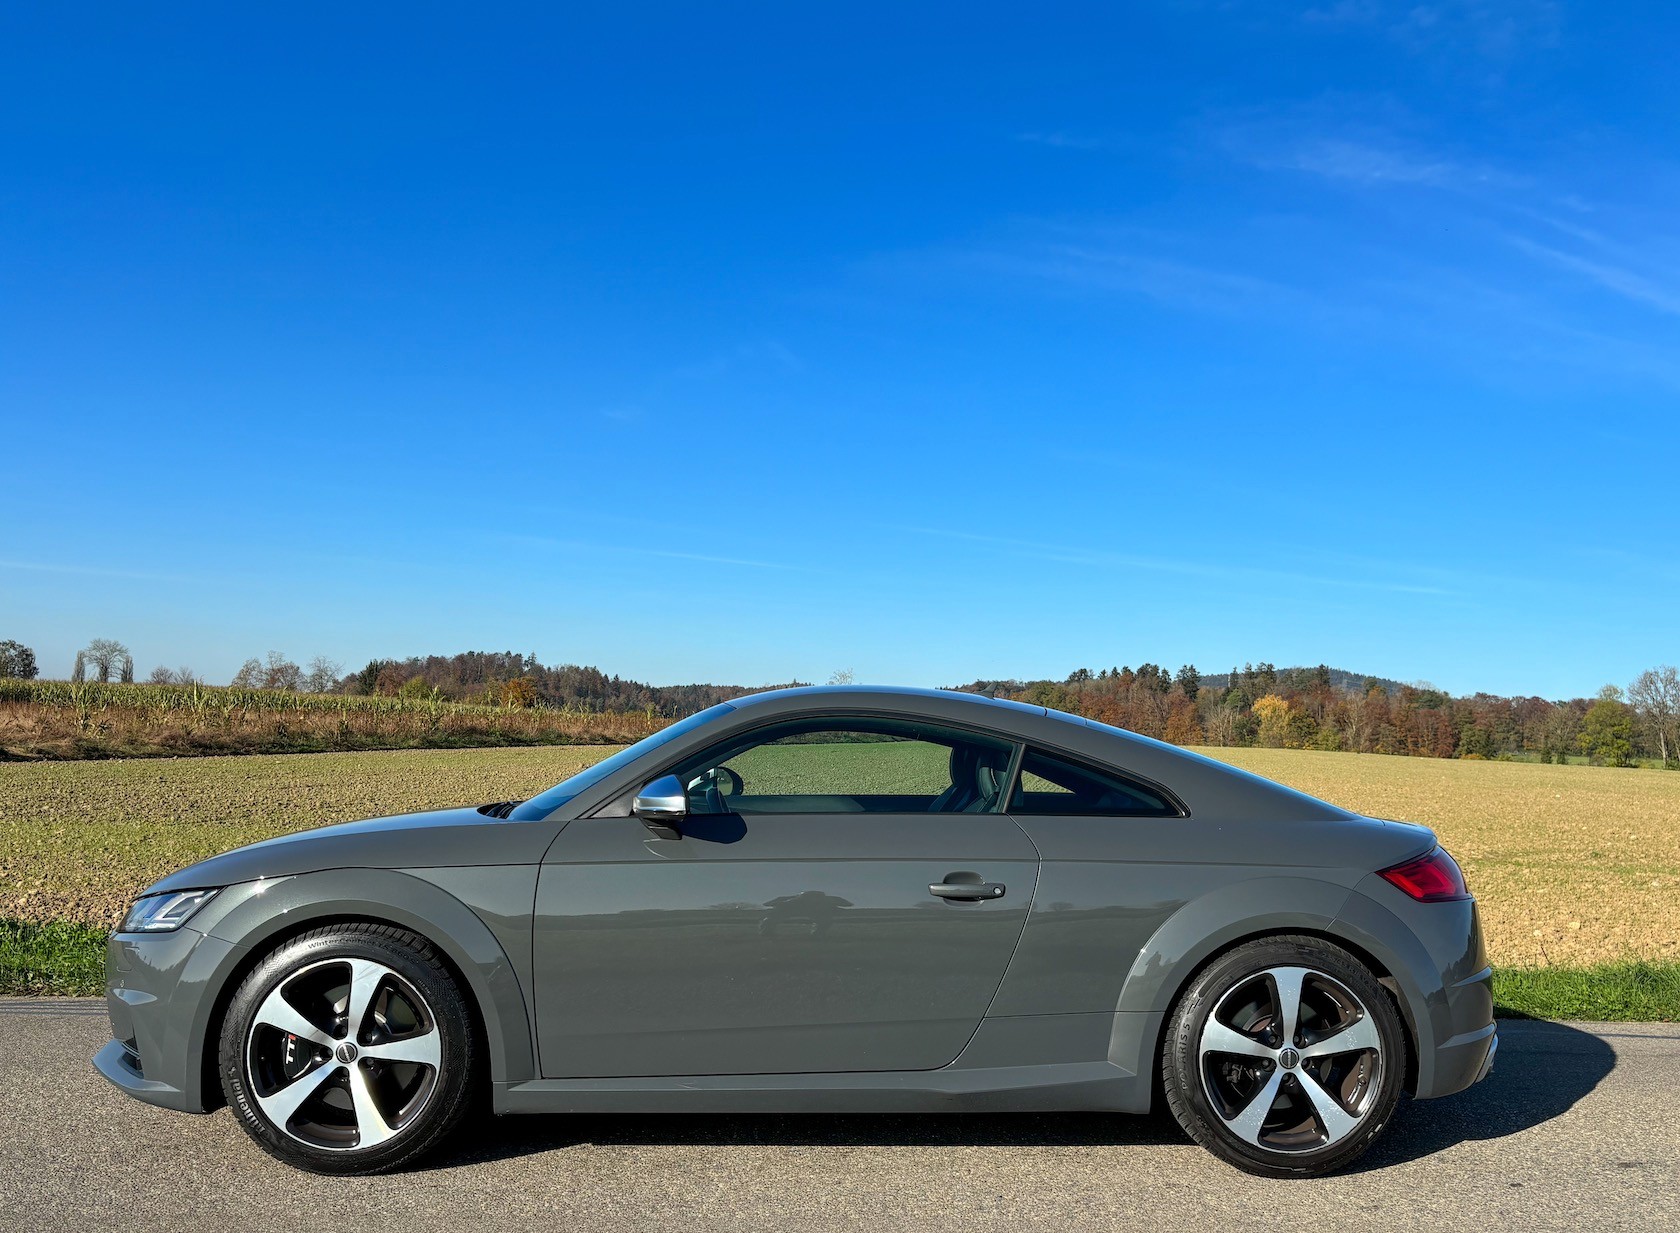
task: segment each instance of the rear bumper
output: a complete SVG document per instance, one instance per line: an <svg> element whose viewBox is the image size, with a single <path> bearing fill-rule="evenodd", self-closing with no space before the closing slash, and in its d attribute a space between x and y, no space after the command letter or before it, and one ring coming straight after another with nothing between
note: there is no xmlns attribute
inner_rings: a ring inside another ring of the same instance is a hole
<svg viewBox="0 0 1680 1233"><path fill-rule="evenodd" d="M1474 900L1417 903L1375 874L1360 882L1337 918L1337 927L1371 952L1387 967L1399 994L1415 1050L1412 1092L1418 1098L1444 1097L1466 1089L1488 1074L1497 1045L1491 981L1478 914Z"/></svg>
<svg viewBox="0 0 1680 1233"><path fill-rule="evenodd" d="M1496 1025L1491 1023L1485 1027L1447 1041L1434 1050L1434 1076L1430 1091L1418 1095L1443 1096L1461 1091L1484 1079L1491 1071L1498 1044Z"/></svg>
<svg viewBox="0 0 1680 1233"><path fill-rule="evenodd" d="M1497 1033L1494 1033L1491 1037L1486 1055L1481 1067L1473 1083L1479 1083L1491 1073L1494 1065L1499 1043Z"/></svg>

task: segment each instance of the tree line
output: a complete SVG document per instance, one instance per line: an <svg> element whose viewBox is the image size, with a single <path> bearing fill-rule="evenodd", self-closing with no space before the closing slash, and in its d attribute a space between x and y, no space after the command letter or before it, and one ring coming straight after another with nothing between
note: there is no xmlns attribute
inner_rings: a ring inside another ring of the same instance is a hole
<svg viewBox="0 0 1680 1233"><path fill-rule="evenodd" d="M1608 684L1591 699L1553 700L1480 694L1456 697L1427 685L1407 685L1320 666L1279 670L1272 663L1248 664L1225 675L1205 677L1191 664L1175 672L1147 662L1138 668L1078 669L1063 680L975 681L956 689L1044 705L1181 745L1254 746L1465 758L1524 758L1561 762L1574 755L1609 766L1629 766L1646 757L1670 768L1680 767L1680 673L1668 665L1643 671L1626 689Z"/></svg>
<svg viewBox="0 0 1680 1233"><path fill-rule="evenodd" d="M1644 671L1624 688L1608 684L1591 699L1549 700L1534 696L1452 695L1431 686L1362 676L1326 666L1284 669L1265 662L1206 676L1189 663L1172 672L1159 664L1076 670L1061 680L976 680L954 689L1046 705L1180 745L1255 746L1466 758L1526 758L1561 762L1572 756L1611 766L1628 766L1645 759L1680 768L1680 673L1669 664ZM352 673L323 655L302 666L278 651L247 659L231 681L234 686L283 691L422 698L518 708L543 707L596 714L635 713L671 720L767 686L700 684L656 686L577 664L542 665L534 655L508 651L372 659ZM76 653L71 680L134 681L134 658L123 643L101 637ZM17 641L0 641L0 678L33 679L39 674L33 650ZM148 680L162 684L203 683L190 668L157 667ZM850 671L835 674L830 683L851 681Z"/></svg>
<svg viewBox="0 0 1680 1233"><path fill-rule="evenodd" d="M362 694L419 695L516 707L537 705L588 712L642 712L673 719L766 687L702 684L659 686L604 673L598 668L573 664L542 665L534 655L507 651L370 660L363 668L344 677L339 686L343 692Z"/></svg>

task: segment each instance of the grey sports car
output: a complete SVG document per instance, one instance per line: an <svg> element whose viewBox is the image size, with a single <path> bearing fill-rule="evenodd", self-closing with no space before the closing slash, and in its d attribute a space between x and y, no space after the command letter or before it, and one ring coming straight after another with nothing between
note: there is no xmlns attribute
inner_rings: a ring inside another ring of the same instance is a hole
<svg viewBox="0 0 1680 1233"><path fill-rule="evenodd" d="M939 691L807 687L749 696L680 721L531 799L342 824L245 847L180 871L143 892L108 945L108 1001L113 1037L93 1063L126 1093L168 1108L202 1113L226 1101L255 1142L281 1160L318 1172L363 1173L398 1168L438 1145L479 1100L498 1113L625 1111L1149 1110L1159 1093L1189 1135L1235 1166L1273 1177L1318 1174L1347 1164L1378 1137L1404 1092L1431 1098L1463 1090L1489 1072L1497 1042L1478 914L1457 866L1424 827L1366 818L1186 751L1045 708Z"/></svg>

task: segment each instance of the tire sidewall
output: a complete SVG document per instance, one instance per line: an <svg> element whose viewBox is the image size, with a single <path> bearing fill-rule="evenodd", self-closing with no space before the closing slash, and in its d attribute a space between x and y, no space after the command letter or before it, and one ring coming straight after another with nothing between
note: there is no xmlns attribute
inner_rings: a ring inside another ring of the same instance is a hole
<svg viewBox="0 0 1680 1233"><path fill-rule="evenodd" d="M1392 998L1360 960L1332 943L1302 937L1265 940L1241 946L1212 962L1194 978L1174 1011L1163 1051L1163 1080L1174 1116L1193 1138L1226 1161L1255 1174L1279 1177L1312 1176L1340 1169L1365 1152L1391 1121L1403 1087L1407 1060L1405 1031ZM1259 972L1275 966L1296 966L1318 971L1344 985L1359 998L1377 1029L1382 1053L1382 1074L1362 1124L1346 1140L1308 1152L1276 1152L1247 1143L1230 1132L1205 1091L1200 1069L1199 1042L1204 1024L1226 993Z"/></svg>
<svg viewBox="0 0 1680 1233"><path fill-rule="evenodd" d="M428 1151L460 1120L468 1102L474 1050L468 1008L453 978L424 943L401 930L346 926L313 931L279 947L256 966L237 990L224 1017L219 1046L219 1072L226 1100L247 1132L265 1151L290 1164L317 1173L376 1173L399 1167ZM440 1065L435 1087L416 1119L396 1134L373 1148L334 1150L316 1148L288 1135L262 1112L253 1095L248 1071L247 1043L257 1011L274 989L302 968L330 959L367 959L390 968L416 988L428 1004L440 1036Z"/></svg>

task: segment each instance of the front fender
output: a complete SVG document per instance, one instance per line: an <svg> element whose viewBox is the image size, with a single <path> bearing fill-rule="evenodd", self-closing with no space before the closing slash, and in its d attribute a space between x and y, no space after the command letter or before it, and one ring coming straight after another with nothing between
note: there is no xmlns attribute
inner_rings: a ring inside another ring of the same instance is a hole
<svg viewBox="0 0 1680 1233"><path fill-rule="evenodd" d="M210 904L215 916L198 925L210 937L229 944L211 972L202 974L202 988L211 995L198 997L188 1034L190 1056L203 1057L214 1012L232 991L227 984L278 938L308 929L312 924L348 919L380 921L411 930L434 944L463 976L485 1028L492 1081L497 1084L520 1082L537 1077L531 1021L517 969L488 926L466 904L419 875L390 870L340 868L230 886ZM510 867L513 880L535 874Z"/></svg>

